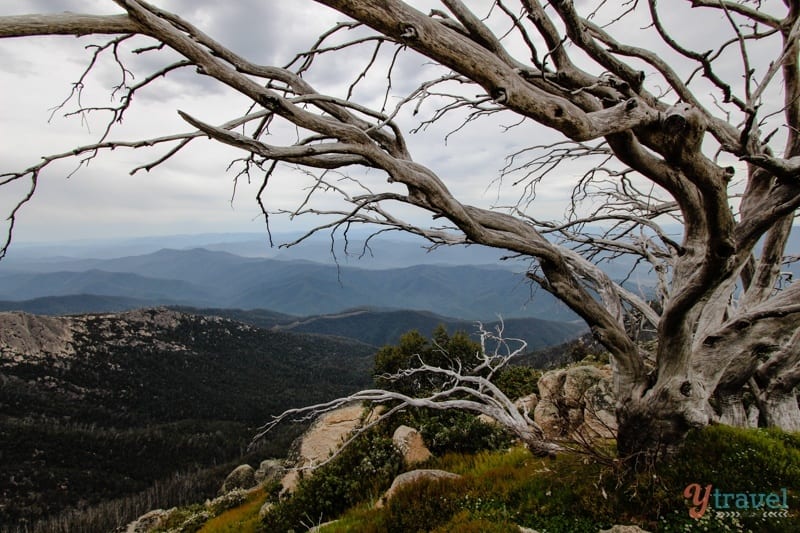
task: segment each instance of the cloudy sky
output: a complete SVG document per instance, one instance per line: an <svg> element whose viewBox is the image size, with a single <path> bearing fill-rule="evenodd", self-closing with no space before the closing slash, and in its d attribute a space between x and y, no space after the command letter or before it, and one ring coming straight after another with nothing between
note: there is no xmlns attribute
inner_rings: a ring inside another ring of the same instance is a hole
<svg viewBox="0 0 800 533"><path fill-rule="evenodd" d="M73 175L76 160L55 164L43 173L35 199L21 211L15 236L18 241L62 241L76 239L212 232L262 231L264 227L254 197L258 186L240 183L232 201L234 172L226 170L230 161L241 154L203 140L155 170L130 175L130 171L157 158L163 151L121 150L103 154ZM70 92L71 84L78 79L90 56L85 46L104 41L100 38L41 37L0 40L0 85L3 97L0 112L4 143L0 143L0 172L16 171L34 164L43 155L67 151L75 146L94 142L103 131L106 116L99 112L84 116L64 117L72 104L61 110L53 110ZM233 50L258 63L283 65L297 52L307 49L321 32L343 17L308 0L276 1L164 0L156 3L187 18ZM430 166L445 179L461 200L480 205L505 204L521 193L490 185L504 163L503 156L519 148L553 140L541 128L524 126L504 135L502 126L515 122L512 116L499 116L442 140L457 122L445 121L409 138L415 159ZM210 123L223 122L245 112L248 103L213 82L186 71L172 76L138 95L122 126L111 135L112 139L137 139L189 131L176 112L178 108ZM341 96L372 51L364 47L360 52L322 62L306 77L320 89ZM0 3L0 15L42 12L114 13L118 11L110 0L22 0ZM277 176L267 198L269 208L294 208L302 198L309 177L286 170ZM563 213L563 198L580 172L566 168L537 197L537 214L556 217ZM113 63L102 63L87 80L82 100L91 105L109 105L109 89L119 74ZM666 21L680 28L683 43L702 49L712 30L701 17L671 10L665 14ZM420 58L408 54L397 67L393 98L410 91L422 77L441 73ZM380 106L385 73L378 68L375 76L364 81L354 93L358 102ZM0 207L4 213L26 192L27 182L0 191ZM309 218L292 222L274 217L273 226L276 230L303 229L318 221ZM152 53L148 58L135 58L131 63L140 76L162 60ZM615 27L622 40L635 32L638 44L647 39L635 22ZM419 122L407 113L399 118L407 132ZM415 2L423 12L439 4L435 1ZM729 75L735 78L742 65L732 62Z"/></svg>

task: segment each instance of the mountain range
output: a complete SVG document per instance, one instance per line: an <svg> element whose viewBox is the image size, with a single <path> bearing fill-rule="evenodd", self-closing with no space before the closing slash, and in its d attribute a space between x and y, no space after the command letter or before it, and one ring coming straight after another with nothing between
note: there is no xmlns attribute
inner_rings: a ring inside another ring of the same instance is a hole
<svg viewBox="0 0 800 533"><path fill-rule="evenodd" d="M350 266L346 255L340 263L318 262L328 244L315 242L303 257L236 255L253 250L251 241L208 243L196 249L196 239L179 240L185 247L153 249L149 241L125 249L142 252L119 256L109 248L31 247L0 262L0 312L0 339L0 522L35 531L32 524L41 519L71 522L73 516L105 516L102 522L148 510L155 490L159 504L173 505L212 497L230 461L238 461L259 424L287 408L326 401L370 384L375 349L398 341L402 334L414 328L428 337L438 325L475 334L478 319L490 330L502 329L504 337L525 340L529 351L561 343L585 331L574 314L543 291L533 293L523 274L497 264L498 252L484 249L454 249L442 262L425 256L426 264L410 264L421 256L407 241L381 249L383 260ZM283 455L301 428L290 426L278 430L259 450L259 457Z"/></svg>
<svg viewBox="0 0 800 533"><path fill-rule="evenodd" d="M465 320L495 320L499 315L505 318L534 317L555 320L575 320L575 315L545 291L534 291L523 275L504 268L476 265L420 265L389 269L366 269L296 260L291 261L246 257L198 248L186 250L164 249L148 254L109 259L47 259L22 265L12 262L0 266L0 300L5 300L1 307L7 309L26 309L23 305L10 303L56 296L94 295L106 297L105 305L112 303L107 297L122 298L112 302L117 307L151 305L184 305L198 307L265 309L297 315L338 313L356 307L365 307L420 310Z"/></svg>
<svg viewBox="0 0 800 533"><path fill-rule="evenodd" d="M194 313L228 318L271 330L326 335L349 338L378 347L397 343L402 335L412 329L429 338L438 326L443 325L450 334L460 330L477 338L480 325L488 332L501 332L506 340L519 339L526 342L526 351L533 351L563 343L586 331L581 323L552 321L533 318L522 318L499 320L482 323L445 317L424 311L365 309L352 309L341 313L303 317L292 317L262 310L206 309L176 308Z"/></svg>

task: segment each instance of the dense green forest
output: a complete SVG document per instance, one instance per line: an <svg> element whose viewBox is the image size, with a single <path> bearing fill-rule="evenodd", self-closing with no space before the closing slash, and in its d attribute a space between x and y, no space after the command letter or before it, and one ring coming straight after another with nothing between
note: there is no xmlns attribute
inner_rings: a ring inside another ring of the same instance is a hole
<svg viewBox="0 0 800 533"><path fill-rule="evenodd" d="M369 383L374 348L358 342L321 336L268 331L228 320L184 314L162 309L113 315L89 315L71 319L75 353L67 357L20 357L5 346L0 353L0 528L9 531L68 510L71 516L118 497L130 499L113 511L128 507L126 520L146 511L154 483L160 483L162 495L192 502L213 495L233 462L240 461L258 425L286 408L321 401L352 391ZM282 456L301 428L287 426L260 444L257 457ZM180 503L164 501L160 505Z"/></svg>

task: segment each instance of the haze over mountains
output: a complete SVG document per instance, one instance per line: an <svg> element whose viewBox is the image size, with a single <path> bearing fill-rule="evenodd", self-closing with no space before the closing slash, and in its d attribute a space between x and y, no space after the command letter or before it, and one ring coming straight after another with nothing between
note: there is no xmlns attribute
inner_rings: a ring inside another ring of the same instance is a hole
<svg viewBox="0 0 800 533"><path fill-rule="evenodd" d="M363 268L376 265L375 260L363 259L363 263L343 255L338 256L339 264L333 264L329 243L313 242L294 249L301 255L327 261L249 257L204 248L162 249L137 255L98 259L83 257L88 252L110 253L90 248L75 248L72 256L44 256L44 250L30 247L0 263L0 300L6 300L0 308L32 310L49 313L46 302L20 302L42 298L71 296L77 311L109 311L156 305L184 305L198 307L265 309L301 316L340 312L359 307L420 310L465 320L494 320L499 316L506 318L534 317L552 320L575 320L574 314L544 291L534 291L524 277L498 262L499 253L481 248L439 250L428 255L416 242L397 240L387 250L375 251L375 257L395 257L395 268ZM62 300L50 300L56 309L66 307ZM251 246L239 241L228 244L241 247ZM76 299L76 295L94 295L86 300ZM426 258L427 264L408 264ZM51 252L55 254L66 250L54 247Z"/></svg>
<svg viewBox="0 0 800 533"><path fill-rule="evenodd" d="M327 400L370 384L374 352L414 328L428 337L438 325L474 333L476 319L493 329L502 315L506 337L525 339L530 350L559 344L580 334L585 327L542 290L531 301L531 289L522 275L502 266L483 249L450 250L451 254L428 254L415 243L399 240L379 252L398 264L390 269L383 261L361 263L339 254L339 265L332 262L328 243L316 242L304 251L305 257L261 257L247 240L220 241L146 242L129 245L26 247L0 263L0 310L20 310L41 315L81 314L55 318L0 312L0 432L11 437L0 444L0 523L23 525L39 520L61 520L63 509L79 509L81 518L115 516L124 505L129 520L150 508L148 492L169 484L175 499L169 505L208 497L220 485L215 465L237 460L258 425L284 409ZM261 454L283 455L297 429L289 426L266 442ZM224 248L238 248L239 256Z"/></svg>

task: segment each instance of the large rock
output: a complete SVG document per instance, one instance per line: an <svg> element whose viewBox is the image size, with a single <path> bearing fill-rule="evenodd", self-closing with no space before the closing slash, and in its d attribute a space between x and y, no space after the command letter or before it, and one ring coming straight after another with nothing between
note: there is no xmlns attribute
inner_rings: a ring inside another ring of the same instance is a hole
<svg viewBox="0 0 800 533"><path fill-rule="evenodd" d="M174 508L168 510L159 509L153 510L141 516L136 520L128 524L125 529L125 533L147 533L163 526L176 509Z"/></svg>
<svg viewBox="0 0 800 533"><path fill-rule="evenodd" d="M361 404L356 402L321 415L302 436L297 439L293 445L290 453L292 469L282 478L283 492L290 492L295 489L299 480L299 471L305 469L311 469L328 459L333 452L344 442L346 437L361 424L364 410Z"/></svg>
<svg viewBox="0 0 800 533"><path fill-rule="evenodd" d="M578 366L566 370L563 388L563 396L564 402L568 408L573 409L581 408L584 405L585 393L599 381L605 377L609 377L599 368L592 366Z"/></svg>
<svg viewBox="0 0 800 533"><path fill-rule="evenodd" d="M608 439L615 438L617 426L615 399L613 394L611 376L601 379L586 391L583 410L584 414L583 425L578 429L591 438L599 438Z"/></svg>
<svg viewBox="0 0 800 533"><path fill-rule="evenodd" d="M544 397L537 405L534 411L534 420L541 428L546 436L550 438L561 437L567 433L567 423L559 409L558 403L555 401L545 400Z"/></svg>
<svg viewBox="0 0 800 533"><path fill-rule="evenodd" d="M254 472L255 483L261 485L280 480L285 474L285 467L283 461L278 459L269 459L261 461L258 469Z"/></svg>
<svg viewBox="0 0 800 533"><path fill-rule="evenodd" d="M376 507L380 508L388 502L396 493L402 487L419 481L423 479L434 480L457 479L461 477L460 475L441 470L429 469L418 469L401 474L396 477L390 487L382 497L376 504Z"/></svg>
<svg viewBox="0 0 800 533"><path fill-rule="evenodd" d="M225 479L219 492L221 494L226 494L237 489L248 489L254 487L257 483L255 477L255 471L249 464L243 464L234 469Z"/></svg>
<svg viewBox="0 0 800 533"><path fill-rule="evenodd" d="M407 465L411 465L423 462L432 457L432 454L424 443L422 436L418 430L401 424L395 431L392 439L395 446L403 455L404 460Z"/></svg>
<svg viewBox="0 0 800 533"><path fill-rule="evenodd" d="M522 413L526 413L527 412L529 416L532 416L539 402L539 398L537 394L533 393L528 395L517 399L514 402L515 407Z"/></svg>
<svg viewBox="0 0 800 533"><path fill-rule="evenodd" d="M10 366L20 363L29 363L34 359L55 358L64 360L66 366L71 358L75 356L74 335L78 320L68 317L57 317L39 316L21 312L0 312L0 359L0 363Z"/></svg>
<svg viewBox="0 0 800 533"><path fill-rule="evenodd" d="M559 369L547 372L540 377L538 384L539 393L541 402L549 401L553 401L563 395L563 389L566 378L566 369Z"/></svg>
<svg viewBox="0 0 800 533"><path fill-rule="evenodd" d="M649 533L648 531L634 525L613 525L610 529L602 530L598 533Z"/></svg>
<svg viewBox="0 0 800 533"><path fill-rule="evenodd" d="M554 370L546 373L540 378L539 385L540 398L533 412L535 421L549 438L559 438L578 433L587 438L613 438L617 427L615 412L615 401L612 391L612 375L610 367L577 366L569 368Z"/></svg>

